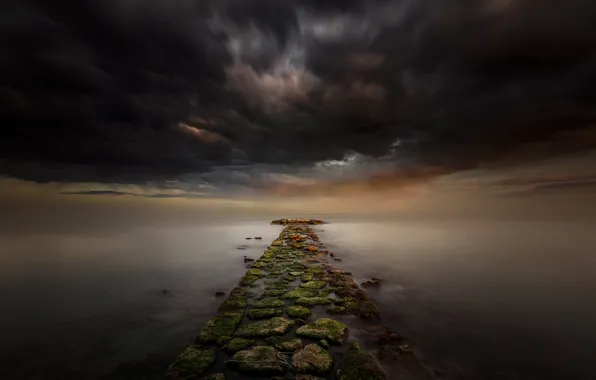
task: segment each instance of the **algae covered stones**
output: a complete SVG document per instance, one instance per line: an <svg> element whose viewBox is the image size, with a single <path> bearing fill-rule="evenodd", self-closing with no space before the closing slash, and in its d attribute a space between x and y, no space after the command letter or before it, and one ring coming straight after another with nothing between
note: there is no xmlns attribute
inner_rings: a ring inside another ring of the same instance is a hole
<svg viewBox="0 0 596 380"><path fill-rule="evenodd" d="M325 287L326 286L326 282L324 281L308 281L308 282L300 284L300 287L305 288L316 289L320 289Z"/></svg>
<svg viewBox="0 0 596 380"><path fill-rule="evenodd" d="M292 360L292 367L296 372L317 373L322 373L328 371L332 365L332 359L330 355L327 351L316 344L309 344L294 354Z"/></svg>
<svg viewBox="0 0 596 380"><path fill-rule="evenodd" d="M174 373L180 378L189 378L198 376L202 374L210 367L211 367L216 360L216 355L213 349L200 346L201 345L191 345L184 350L169 367L169 373Z"/></svg>
<svg viewBox="0 0 596 380"><path fill-rule="evenodd" d="M284 307L285 305L284 301L283 301L276 299L265 299L260 301L253 303L255 304L250 305L251 308L277 308Z"/></svg>
<svg viewBox="0 0 596 380"><path fill-rule="evenodd" d="M239 371L263 374L273 374L286 372L286 356L269 346L256 346L250 349L237 352L228 362L233 366L238 366Z"/></svg>
<svg viewBox="0 0 596 380"><path fill-rule="evenodd" d="M283 311L279 309L267 308L259 309L261 308L257 309L251 309L247 311L247 317L252 320L269 318L272 317L278 316L278 317L283 315Z"/></svg>
<svg viewBox="0 0 596 380"><path fill-rule="evenodd" d="M321 297L301 297L296 300L295 303L301 305L323 305L330 304L334 301L332 299Z"/></svg>
<svg viewBox="0 0 596 380"><path fill-rule="evenodd" d="M294 321L281 317L275 317L267 320L256 322L241 326L234 335L241 337L266 337L276 335L284 335L290 328L294 326Z"/></svg>
<svg viewBox="0 0 596 380"><path fill-rule="evenodd" d="M325 339L329 342L339 344L343 343L347 336L348 329L346 325L338 321L327 318L320 318L313 322L297 329L296 334L298 336L309 338L315 340Z"/></svg>
<svg viewBox="0 0 596 380"><path fill-rule="evenodd" d="M253 345L255 341L242 338L233 338L222 347L223 350L226 351L234 353L243 349L245 349Z"/></svg>
<svg viewBox="0 0 596 380"><path fill-rule="evenodd" d="M222 336L231 336L243 318L244 311L237 311L235 312L228 312L217 315L205 324L197 339L199 343L207 344L210 343L214 343Z"/></svg>
<svg viewBox="0 0 596 380"><path fill-rule="evenodd" d="M287 309L287 313L289 317L296 318L300 318L304 319L310 316L312 312L311 311L311 310L305 307L301 306L292 306Z"/></svg>
<svg viewBox="0 0 596 380"><path fill-rule="evenodd" d="M342 359L337 370L337 380L385 380L387 379L385 375L380 369L373 358L362 349L358 343L354 343Z"/></svg>

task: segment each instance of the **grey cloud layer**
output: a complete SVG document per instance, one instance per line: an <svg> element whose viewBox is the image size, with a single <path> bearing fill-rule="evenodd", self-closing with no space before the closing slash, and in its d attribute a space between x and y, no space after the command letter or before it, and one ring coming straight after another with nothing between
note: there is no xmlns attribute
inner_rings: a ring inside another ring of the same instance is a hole
<svg viewBox="0 0 596 380"><path fill-rule="evenodd" d="M82 0L65 7L56 1L9 2L0 16L4 52L0 58L0 171L11 176L40 181L139 181L194 177L210 178L237 172L232 169L213 169L238 165L249 167L280 165L293 174L317 162L342 159L347 152L386 158L392 149L395 162L428 164L455 171L493 162L513 151L526 151L525 146L539 141L541 148L519 156L521 161L556 153L566 153L596 147L595 119L596 51L596 4L586 0L528 2L511 0L455 1L276 1L272 0L164 1L125 2L113 0ZM585 128L581 138L568 138L568 131ZM398 150L391 145L400 140Z"/></svg>

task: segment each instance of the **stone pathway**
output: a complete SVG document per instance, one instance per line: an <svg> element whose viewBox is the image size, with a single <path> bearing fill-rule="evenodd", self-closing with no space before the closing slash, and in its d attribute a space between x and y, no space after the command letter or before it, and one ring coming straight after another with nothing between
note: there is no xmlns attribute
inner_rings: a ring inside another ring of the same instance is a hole
<svg viewBox="0 0 596 380"><path fill-rule="evenodd" d="M431 372L421 365L399 335L380 324L377 307L354 281L350 273L336 269L328 263L339 260L334 255L325 250L313 228L324 221L309 219L281 219L271 223L285 226L278 239L274 240L259 260L255 261L219 308L218 312L200 331L195 343L184 350L169 367L167 379L286 379L305 380L328 379L348 380L433 379ZM374 356L365 351L364 346L374 349Z"/></svg>

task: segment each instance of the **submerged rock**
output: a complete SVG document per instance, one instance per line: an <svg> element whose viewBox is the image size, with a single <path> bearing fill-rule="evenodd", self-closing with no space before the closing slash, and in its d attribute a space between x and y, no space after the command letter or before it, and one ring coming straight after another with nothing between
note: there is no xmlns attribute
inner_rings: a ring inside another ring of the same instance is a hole
<svg viewBox="0 0 596 380"><path fill-rule="evenodd" d="M328 313L334 315L347 314L350 312L349 311L345 306L333 305L327 309L327 311Z"/></svg>
<svg viewBox="0 0 596 380"><path fill-rule="evenodd" d="M387 379L384 373L382 372L372 356L363 351L358 343L354 343L344 356L337 370L337 380L385 380Z"/></svg>
<svg viewBox="0 0 596 380"><path fill-rule="evenodd" d="M295 353L292 359L292 367L296 372L317 373L322 373L331 369L332 363L332 359L330 355L327 351L316 344L309 344L302 349Z"/></svg>
<svg viewBox="0 0 596 380"><path fill-rule="evenodd" d="M290 339L286 339L279 337L271 337L266 339L266 343L272 346L281 351L286 353L293 352L297 350L302 348L302 340L298 338Z"/></svg>
<svg viewBox="0 0 596 380"><path fill-rule="evenodd" d="M362 286L367 287L378 287L380 284L381 280L373 277L369 280L367 280L361 283Z"/></svg>
<svg viewBox="0 0 596 380"><path fill-rule="evenodd" d="M286 356L280 353L272 347L268 346L256 346L251 349L240 351L233 355L229 362L232 366L237 367L241 371L246 372L257 373L262 375L271 374L282 373L286 371Z"/></svg>
<svg viewBox="0 0 596 380"><path fill-rule="evenodd" d="M324 281L311 281L304 283L300 284L300 287L304 288L319 289L323 288L328 284Z"/></svg>
<svg viewBox="0 0 596 380"><path fill-rule="evenodd" d="M247 317L252 320L269 318L272 317L278 316L278 317L283 315L283 311L279 309L267 308L259 308L257 309L251 309L247 311Z"/></svg>
<svg viewBox="0 0 596 380"><path fill-rule="evenodd" d="M245 349L251 346L255 343L254 340L251 340L237 337L232 339L228 342L222 347L223 350L229 352L234 353L241 350Z"/></svg>
<svg viewBox="0 0 596 380"><path fill-rule="evenodd" d="M332 299L321 297L301 297L296 300L295 303L301 305L323 305L332 303L333 301Z"/></svg>
<svg viewBox="0 0 596 380"><path fill-rule="evenodd" d="M245 275L240 279L239 283L241 286L245 286L249 285L258 280L259 280L259 277L251 275Z"/></svg>
<svg viewBox="0 0 596 380"><path fill-rule="evenodd" d="M199 345L191 345L184 350L169 367L169 374L176 374L180 379L189 378L198 376L203 374L207 369L213 365L217 358L213 349L203 347Z"/></svg>
<svg viewBox="0 0 596 380"><path fill-rule="evenodd" d="M254 239L258 240L262 240L262 237L255 237Z"/></svg>
<svg viewBox="0 0 596 380"><path fill-rule="evenodd" d="M264 299L260 301L255 302L255 303L250 305L251 308L280 308L285 307L285 302L281 300L272 298L274 299Z"/></svg>
<svg viewBox="0 0 596 380"><path fill-rule="evenodd" d="M298 336L309 338L315 340L326 339L328 342L340 344L346 339L348 330L346 325L338 321L327 318L320 318L313 322L297 329L296 334Z"/></svg>
<svg viewBox="0 0 596 380"><path fill-rule="evenodd" d="M243 318L244 311L238 311L234 312L228 312L217 315L207 322L197 337L198 342L206 344L210 343L214 343L222 336L231 336Z"/></svg>
<svg viewBox="0 0 596 380"><path fill-rule="evenodd" d="M283 335L294 325L294 321L281 317L274 317L274 318L267 320L256 322L241 326L235 333L234 335L242 337L266 337L276 335Z"/></svg>
<svg viewBox="0 0 596 380"><path fill-rule="evenodd" d="M319 295L319 292L316 290L301 288L297 288L285 293L282 297L282 298L287 299L296 299L306 297L315 297Z"/></svg>
<svg viewBox="0 0 596 380"><path fill-rule="evenodd" d="M226 293L222 291L216 291L214 295L217 297L220 297L225 296Z"/></svg>
<svg viewBox="0 0 596 380"><path fill-rule="evenodd" d="M290 306L287 310L288 317L289 316L293 318L299 318L304 319L308 318L311 314L311 310L305 307L301 306Z"/></svg>

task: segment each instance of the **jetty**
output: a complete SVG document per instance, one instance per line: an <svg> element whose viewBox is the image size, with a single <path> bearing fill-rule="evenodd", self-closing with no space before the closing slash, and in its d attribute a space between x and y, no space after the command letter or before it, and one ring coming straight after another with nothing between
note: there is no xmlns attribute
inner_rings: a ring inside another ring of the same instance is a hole
<svg viewBox="0 0 596 380"><path fill-rule="evenodd" d="M329 379L345 380L434 379L432 371L420 363L410 347L399 334L383 325L377 307L367 294L354 280L351 273L334 267L338 255L328 251L320 241L316 229L325 223L321 220L309 219L279 219L270 223L284 227L279 236L251 266L222 303L215 316L202 327L193 343L181 352L169 368L165 378L172 380L191 379L229 380L240 379L285 379L306 380ZM362 287L380 286L382 280L373 278L362 283Z"/></svg>

